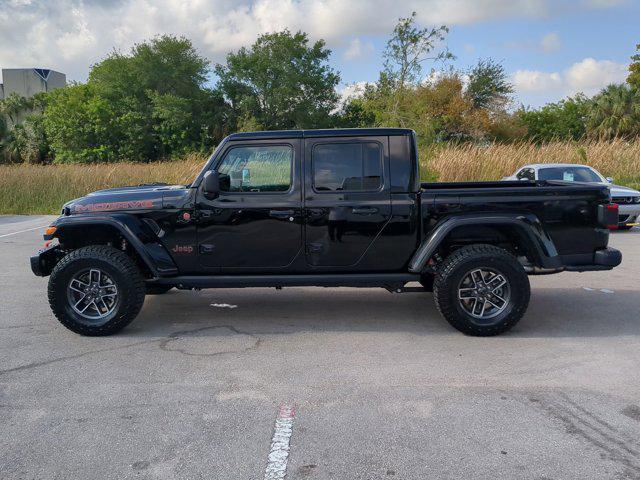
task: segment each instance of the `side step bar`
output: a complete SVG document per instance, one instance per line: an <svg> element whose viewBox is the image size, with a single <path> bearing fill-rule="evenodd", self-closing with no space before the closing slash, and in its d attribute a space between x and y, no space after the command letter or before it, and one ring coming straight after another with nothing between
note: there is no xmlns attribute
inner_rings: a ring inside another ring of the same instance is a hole
<svg viewBox="0 0 640 480"><path fill-rule="evenodd" d="M288 275L227 275L205 276L183 276L159 278L149 284L171 285L182 289L199 288L229 288L262 287L309 286L332 287L381 287L389 289L402 288L407 282L419 281L420 276L416 274L402 273L392 274L310 274Z"/></svg>

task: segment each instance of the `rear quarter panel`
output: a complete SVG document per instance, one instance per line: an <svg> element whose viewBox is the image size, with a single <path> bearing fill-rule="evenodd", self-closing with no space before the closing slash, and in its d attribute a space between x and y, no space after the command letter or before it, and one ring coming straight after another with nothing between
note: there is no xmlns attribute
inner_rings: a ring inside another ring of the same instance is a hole
<svg viewBox="0 0 640 480"><path fill-rule="evenodd" d="M550 183L545 185L519 182L484 182L477 183L423 184L423 230L425 234L432 230L445 216L461 214L494 213L531 214L537 217L554 243L559 255L566 256L593 252L597 248L605 247L608 242L608 232L598 226L597 215L597 205L609 202L608 188L583 184Z"/></svg>

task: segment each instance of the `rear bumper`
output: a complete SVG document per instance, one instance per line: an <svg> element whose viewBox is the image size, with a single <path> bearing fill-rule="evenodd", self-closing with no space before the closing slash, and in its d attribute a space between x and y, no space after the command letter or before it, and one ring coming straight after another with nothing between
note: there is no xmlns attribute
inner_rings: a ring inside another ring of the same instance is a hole
<svg viewBox="0 0 640 480"><path fill-rule="evenodd" d="M575 271L579 272L586 271L609 270L619 265L622 261L622 253L615 248L607 247L596 251L593 255L592 262L587 264L571 265L567 265L565 268L566 271Z"/></svg>

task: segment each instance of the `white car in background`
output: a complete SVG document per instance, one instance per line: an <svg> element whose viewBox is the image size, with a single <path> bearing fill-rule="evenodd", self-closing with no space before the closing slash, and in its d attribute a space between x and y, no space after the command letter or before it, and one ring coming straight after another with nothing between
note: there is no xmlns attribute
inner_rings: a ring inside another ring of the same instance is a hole
<svg viewBox="0 0 640 480"><path fill-rule="evenodd" d="M587 165L571 164L533 164L524 166L509 177L505 177L501 180L553 180L595 183L609 186L613 203L619 204L619 229L630 229L640 220L640 192L630 188L611 184L613 179L604 177L595 169Z"/></svg>

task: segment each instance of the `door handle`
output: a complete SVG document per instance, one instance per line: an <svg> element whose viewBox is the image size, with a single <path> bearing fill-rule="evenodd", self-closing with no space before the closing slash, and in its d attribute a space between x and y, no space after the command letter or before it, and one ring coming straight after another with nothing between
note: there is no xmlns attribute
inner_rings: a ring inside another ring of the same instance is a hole
<svg viewBox="0 0 640 480"><path fill-rule="evenodd" d="M310 208L306 209L306 216L309 217L317 218L318 217L322 217L326 213L324 209L320 208Z"/></svg>
<svg viewBox="0 0 640 480"><path fill-rule="evenodd" d="M367 215L374 214L378 212L377 208L370 207L372 208L364 207L356 207L352 209L352 213L358 215Z"/></svg>
<svg viewBox="0 0 640 480"><path fill-rule="evenodd" d="M280 218L291 217L295 215L295 211L293 210L269 210L269 215L273 217Z"/></svg>

